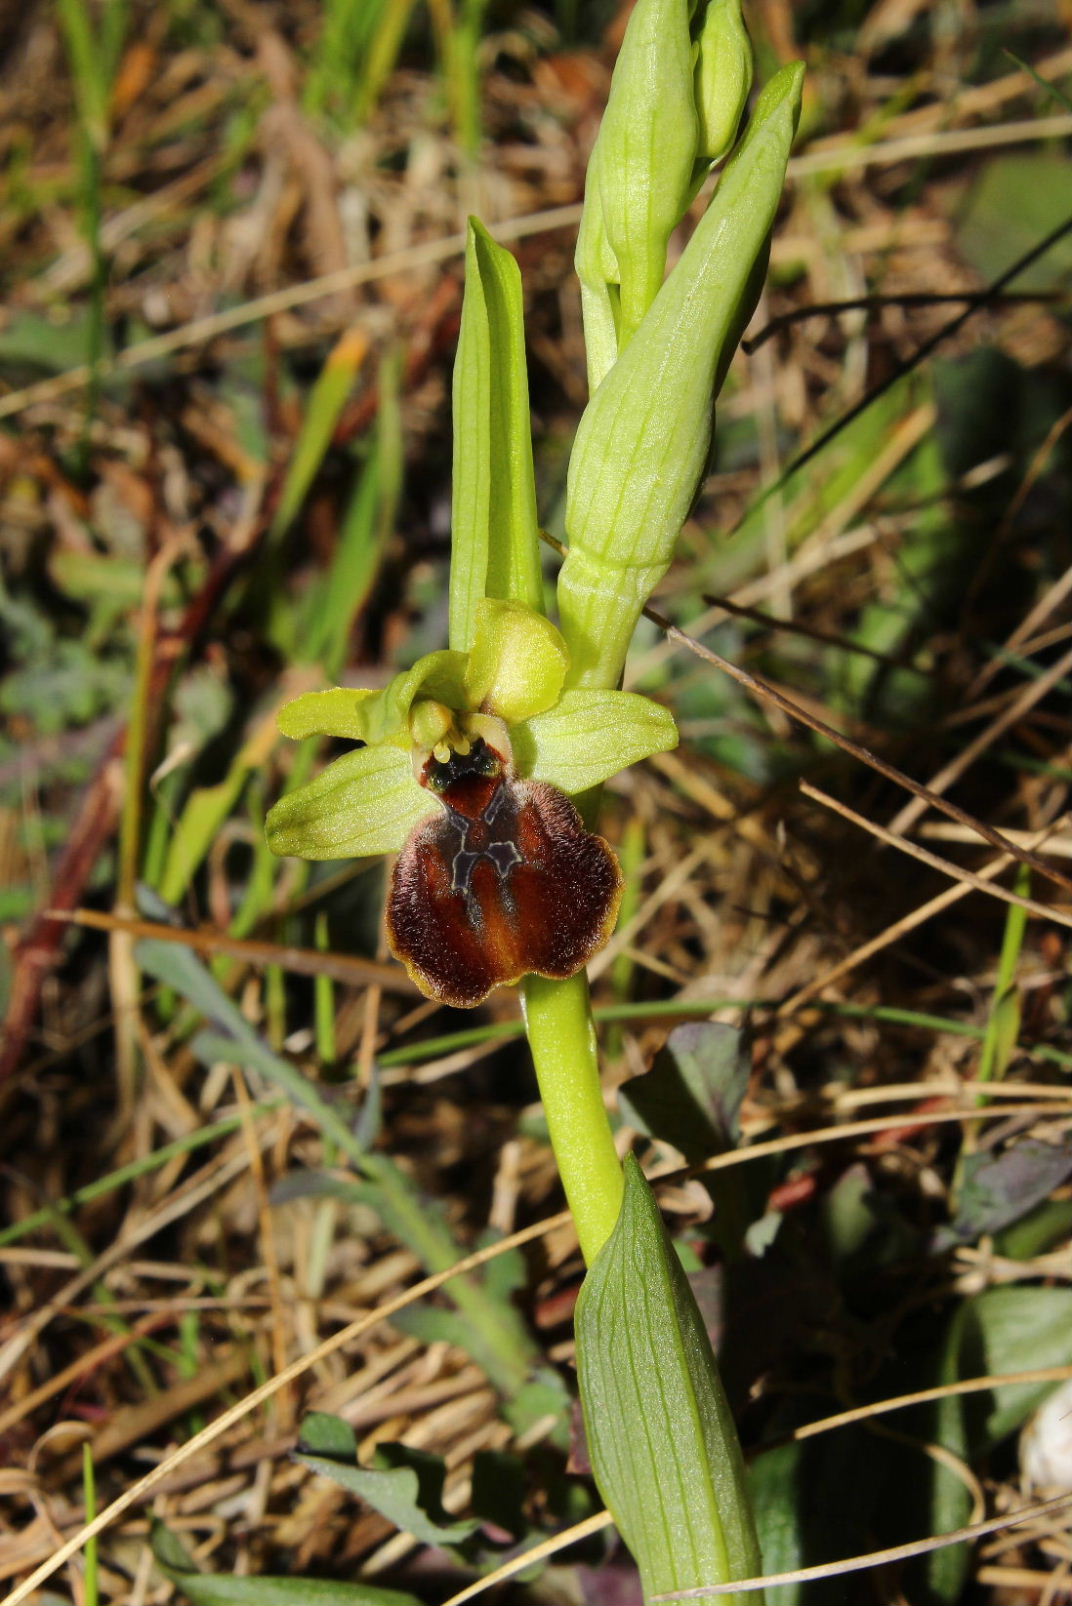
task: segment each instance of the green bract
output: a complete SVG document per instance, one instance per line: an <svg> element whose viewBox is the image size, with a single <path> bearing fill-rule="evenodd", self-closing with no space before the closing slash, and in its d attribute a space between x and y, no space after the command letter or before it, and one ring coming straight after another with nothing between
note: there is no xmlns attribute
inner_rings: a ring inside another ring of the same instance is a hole
<svg viewBox="0 0 1072 1606"><path fill-rule="evenodd" d="M518 778L547 781L569 794L585 791L636 761L677 745L677 729L668 710L644 697L620 691L562 691L569 664L564 638L546 618L516 601L484 598L475 609L473 651L429 653L380 692L339 688L303 695L282 708L279 727L288 736L332 735L367 744L331 763L314 781L282 798L269 812L266 835L273 852L313 859L356 857L400 850L416 824L441 808L434 795L419 783L418 774L431 755L446 750L466 751L478 735L507 752Z"/></svg>
<svg viewBox="0 0 1072 1606"><path fill-rule="evenodd" d="M678 536L706 468L712 435L714 401L729 362L757 300L799 110L803 66L795 63L777 73L758 99L749 128L726 165L716 193L675 268L654 297L635 333L597 387L581 420L569 466L566 509L569 550L558 581L561 624L571 652L570 684L594 687L616 684L639 613L669 566ZM605 152L599 152L598 187L605 222L610 185ZM598 242L598 227L590 224L588 240ZM605 344L605 329L599 325L600 351ZM620 81L616 73L611 104Z"/></svg>

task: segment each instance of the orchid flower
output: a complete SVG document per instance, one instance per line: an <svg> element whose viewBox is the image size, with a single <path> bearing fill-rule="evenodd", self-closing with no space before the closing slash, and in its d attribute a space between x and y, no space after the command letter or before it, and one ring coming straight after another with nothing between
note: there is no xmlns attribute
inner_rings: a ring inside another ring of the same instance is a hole
<svg viewBox="0 0 1072 1606"><path fill-rule="evenodd" d="M273 807L267 821L268 842L274 852L322 860L397 852L387 903L388 944L423 992L441 1002L464 1007L479 1003L492 988L533 973L560 980L577 973L609 938L622 892L618 863L604 839L587 831L569 796L587 791L634 762L677 745L677 730L669 711L645 697L617 690L564 690L570 660L563 636L547 618L517 600L485 598L476 605L473 649L430 652L380 692L335 688L305 695L284 706L278 724L288 737L328 735L362 742Z"/></svg>

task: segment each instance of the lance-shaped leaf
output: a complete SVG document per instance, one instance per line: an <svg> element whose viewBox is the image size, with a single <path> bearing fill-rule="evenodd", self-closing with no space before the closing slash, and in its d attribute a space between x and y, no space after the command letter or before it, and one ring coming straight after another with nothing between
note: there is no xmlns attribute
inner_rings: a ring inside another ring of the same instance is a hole
<svg viewBox="0 0 1072 1606"><path fill-rule="evenodd" d="M334 761L307 785L281 798L270 810L266 822L267 843L274 853L319 860L369 856L400 850L413 826L439 808L434 799L416 782L409 754L394 745L361 748Z"/></svg>
<svg viewBox="0 0 1072 1606"><path fill-rule="evenodd" d="M687 0L638 0L629 21L613 76L611 92L598 137L598 183L594 199L600 203L608 244L616 259L620 292L619 349L624 349L662 285L669 239L688 204L698 140L698 118L694 99L693 56Z"/></svg>
<svg viewBox="0 0 1072 1606"><path fill-rule="evenodd" d="M657 753L672 750L678 743L678 732L671 711L645 697L621 691L576 690L564 693L554 708L515 727L511 733L515 759L521 774L535 775L571 795L582 793L632 764Z"/></svg>
<svg viewBox="0 0 1072 1606"><path fill-rule="evenodd" d="M750 128L726 167L712 203L637 332L591 400L581 420L570 464L565 515L570 547L558 581L561 623L571 654L570 685L616 685L639 612L670 564L675 544L705 468L711 439L714 397L756 301L799 110L803 66L796 64L781 69L760 96Z"/></svg>
<svg viewBox="0 0 1072 1606"><path fill-rule="evenodd" d="M664 1227L654 1197L634 1157L625 1166L625 1195L616 1228L589 1272L576 1311L577 1359L589 1452L600 1491L640 1569L644 1596L754 1576L761 1571L740 1449L709 1342L694 1297ZM720 1598L740 1606L755 1599L751 1595L728 1594Z"/></svg>
<svg viewBox="0 0 1072 1606"><path fill-rule="evenodd" d="M468 652L474 642L477 604L484 596L516 600L541 611L543 594L533 466L520 274L515 258L496 243L478 221L470 218L466 256L465 295L453 387L454 444L449 636L452 648Z"/></svg>

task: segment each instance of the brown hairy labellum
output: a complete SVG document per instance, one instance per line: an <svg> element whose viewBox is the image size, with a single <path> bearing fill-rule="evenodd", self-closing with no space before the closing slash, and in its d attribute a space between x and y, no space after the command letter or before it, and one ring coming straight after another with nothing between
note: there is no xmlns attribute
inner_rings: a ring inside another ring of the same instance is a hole
<svg viewBox="0 0 1072 1606"><path fill-rule="evenodd" d="M587 831L573 803L551 784L514 778L504 758L479 737L466 753L452 752L444 762L434 755L425 763L419 779L442 803L442 812L418 824L401 851L392 875L387 906L388 945L424 993L440 1002L457 1007L476 1006L496 986L512 983L531 973L562 980L580 970L611 936L623 885L617 860L605 840Z"/></svg>

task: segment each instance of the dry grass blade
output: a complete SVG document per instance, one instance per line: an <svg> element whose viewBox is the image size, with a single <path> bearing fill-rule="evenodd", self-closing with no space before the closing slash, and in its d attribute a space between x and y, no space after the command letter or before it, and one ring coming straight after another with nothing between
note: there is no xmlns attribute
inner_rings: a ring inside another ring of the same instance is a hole
<svg viewBox="0 0 1072 1606"><path fill-rule="evenodd" d="M443 1606L460 1606L524 1571L534 1563L544 1561L572 1545L612 1525L613 1519L609 1512L603 1510L524 1552L447 1599Z"/></svg>
<svg viewBox="0 0 1072 1606"><path fill-rule="evenodd" d="M974 889L970 883L962 882L946 889L890 925L882 932L857 947L840 961L828 968L782 1003L777 1012L780 1017L790 1015L872 957L968 895ZM1013 861L1008 855L1001 855L978 871L980 879L989 880L1006 870ZM1038 846L1037 840L1028 845Z"/></svg>
<svg viewBox="0 0 1072 1606"><path fill-rule="evenodd" d="M779 1016L790 1015L861 964L962 899L975 889L970 882L958 882L916 908L861 945L796 992L778 1008ZM1050 852L1068 856L1069 846L1066 838L1053 839L1052 834L1064 825L1066 816L1037 833L1010 832L1010 840L1034 850L1046 844ZM936 824L926 833L943 839L971 843L979 841L976 832L956 825L943 826ZM977 872L980 879L990 881L1009 867L1013 860L1007 855L1001 855Z"/></svg>
<svg viewBox="0 0 1072 1606"><path fill-rule="evenodd" d="M839 149L825 149L799 155L791 166L795 175L808 176L824 172L863 168L880 163L889 164L1020 143L1033 143L1038 139L1067 137L1072 131L1072 114L1060 113L1050 117L969 130L947 130L877 142L871 145L856 144Z"/></svg>
<svg viewBox="0 0 1072 1606"><path fill-rule="evenodd" d="M757 1590L778 1585L802 1583L840 1576L893 1562L906 1560L1007 1529L1052 1513L1072 1502L1072 1492L1067 1492L1017 1512L965 1526L948 1534L908 1543L853 1557L837 1563L823 1564L770 1575L652 1596L654 1601L693 1599Z"/></svg>
<svg viewBox="0 0 1072 1606"><path fill-rule="evenodd" d="M241 1399L141 1478L132 1483L107 1507L68 1540L5 1598L0 1606L19 1606L89 1541L109 1527L122 1514L145 1499L176 1470L225 1435L230 1428L319 1363L393 1315L443 1286L453 1277L477 1269L511 1249L528 1243L570 1220L567 1211L526 1228L488 1248L466 1256L447 1271L426 1278L376 1310L353 1321Z"/></svg>
<svg viewBox="0 0 1072 1606"><path fill-rule="evenodd" d="M1072 893L1072 880L1034 853L1010 840L994 828L982 822L905 774L894 766L808 712L765 680L735 665L682 630L650 606L644 610L646 616L666 632L668 638L721 670L760 699L771 703L795 720L835 743L840 749L958 822L970 828L991 845L1032 868L1067 891Z"/></svg>
<svg viewBox="0 0 1072 1606"><path fill-rule="evenodd" d="M198 953L226 955L254 965L277 965L296 974L327 977L332 980L355 985L373 984L393 993L412 998L420 996L417 988L397 965L355 956L299 948L250 939L238 939L218 930L192 931L148 921L125 918L87 909L48 911L46 917L98 930L128 932L133 939L153 939L188 947Z"/></svg>
<svg viewBox="0 0 1072 1606"><path fill-rule="evenodd" d="M1072 928L1072 916L1057 908L1017 894L982 876L962 868L861 815L807 782L799 782L801 793L835 812L886 844L914 858L958 882L1043 918Z"/></svg>
<svg viewBox="0 0 1072 1606"><path fill-rule="evenodd" d="M677 1181L691 1176L722 1170L744 1162L772 1155L783 1154L811 1146L847 1140L875 1134L904 1124L907 1116L902 1112L899 1116L870 1118L751 1144L747 1148L729 1151L715 1156L695 1167L681 1167L649 1175L651 1183ZM910 1117L913 1128L1027 1114L1045 1114L1068 1117L1072 1114L1066 1101L1047 1103L1006 1104L994 1109L913 1112Z"/></svg>
<svg viewBox="0 0 1072 1606"><path fill-rule="evenodd" d="M1039 678L1029 683L1007 708L1000 714L931 779L928 789L933 793L941 793L965 772L975 760L983 753L1007 730L1014 725L1072 670L1072 649L1052 663ZM892 832L902 834L910 829L925 811L927 803L923 798L916 798L907 803L889 824Z"/></svg>
<svg viewBox="0 0 1072 1606"><path fill-rule="evenodd" d="M1004 646L1008 653L1014 652L1030 639L1039 625L1052 615L1066 600L1072 591L1072 565L1047 590L1007 639ZM970 704L975 700L1004 665L1001 655L996 655L979 672L966 691L965 700ZM1072 408L1059 421L1062 434L1072 423ZM1058 432L1056 424L1050 434L1056 438Z"/></svg>
<svg viewBox="0 0 1072 1606"><path fill-rule="evenodd" d="M957 1396L989 1391L1000 1386L1064 1381L1072 1377L1072 1366L1031 1369L1004 1375L987 1375L929 1388L850 1409L804 1425L794 1430L790 1438L795 1441L804 1440L876 1416L917 1405Z"/></svg>

